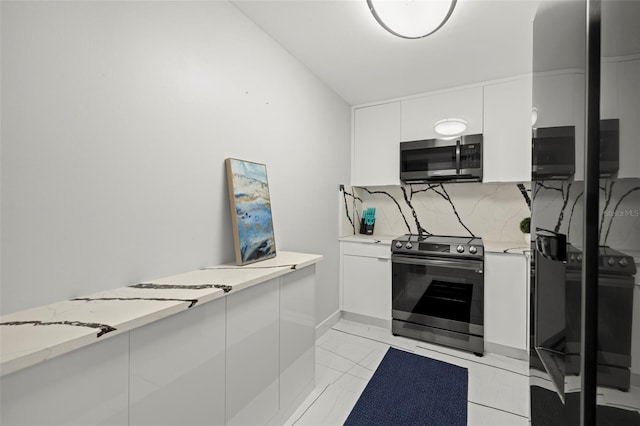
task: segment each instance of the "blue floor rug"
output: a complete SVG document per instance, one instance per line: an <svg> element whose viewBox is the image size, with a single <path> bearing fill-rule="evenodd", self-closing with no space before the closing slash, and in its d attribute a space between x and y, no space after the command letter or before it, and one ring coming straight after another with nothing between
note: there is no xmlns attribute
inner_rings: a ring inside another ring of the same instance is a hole
<svg viewBox="0 0 640 426"><path fill-rule="evenodd" d="M389 349L358 400L346 421L344 426L358 426L362 425L377 426L423 425L438 426L467 426L468 369L389 347Z"/></svg>

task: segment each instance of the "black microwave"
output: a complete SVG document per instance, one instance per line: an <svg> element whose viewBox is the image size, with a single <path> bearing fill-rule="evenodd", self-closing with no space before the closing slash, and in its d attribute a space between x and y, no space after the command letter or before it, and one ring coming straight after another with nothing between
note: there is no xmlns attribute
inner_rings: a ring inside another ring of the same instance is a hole
<svg viewBox="0 0 640 426"><path fill-rule="evenodd" d="M482 180L482 148L483 134L478 134L461 136L451 139L434 139L400 142L400 180L406 183L452 182L470 182Z"/></svg>
<svg viewBox="0 0 640 426"><path fill-rule="evenodd" d="M574 175L575 171L575 126L557 126L559 127L534 128L532 132L532 180L555 179L568 179Z"/></svg>
<svg viewBox="0 0 640 426"><path fill-rule="evenodd" d="M600 121L600 133L599 156L600 177L610 177L616 175L619 169L619 119L605 119Z"/></svg>
<svg viewBox="0 0 640 426"><path fill-rule="evenodd" d="M559 127L537 128L532 131L532 180L557 179L568 179L574 176L575 170L575 126L560 126ZM606 119L600 120L599 157L600 177L611 177L617 173L619 166L619 119Z"/></svg>

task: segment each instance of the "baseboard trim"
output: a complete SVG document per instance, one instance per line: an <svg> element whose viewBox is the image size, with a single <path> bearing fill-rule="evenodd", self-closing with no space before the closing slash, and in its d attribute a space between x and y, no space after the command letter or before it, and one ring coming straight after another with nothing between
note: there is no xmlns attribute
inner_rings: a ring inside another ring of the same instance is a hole
<svg viewBox="0 0 640 426"><path fill-rule="evenodd" d="M330 329L338 322L342 315L342 311L338 310L332 314L322 322L316 326L316 341L320 337Z"/></svg>
<svg viewBox="0 0 640 426"><path fill-rule="evenodd" d="M488 352L503 355L512 358L524 361L529 361L529 355L527 351L522 349L519 349L502 345L495 343L484 341L485 352Z"/></svg>
<svg viewBox="0 0 640 426"><path fill-rule="evenodd" d="M342 311L342 318L348 320L365 324L378 327L384 328L391 331L391 320L384 319L346 311Z"/></svg>

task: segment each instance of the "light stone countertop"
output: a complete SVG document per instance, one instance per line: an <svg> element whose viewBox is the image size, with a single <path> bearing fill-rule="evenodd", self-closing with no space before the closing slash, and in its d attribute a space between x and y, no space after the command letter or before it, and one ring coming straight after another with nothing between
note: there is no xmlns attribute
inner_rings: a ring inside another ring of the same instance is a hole
<svg viewBox="0 0 640 426"><path fill-rule="evenodd" d="M398 235L378 235L376 234L372 235L358 234L338 238L339 241L348 242L353 242L379 244L386 244L390 245L393 240L400 236Z"/></svg>
<svg viewBox="0 0 640 426"><path fill-rule="evenodd" d="M219 265L106 291L0 316L0 376L37 364L54 357L128 331L213 300L317 263L324 258L320 255L279 251L274 258L242 266L234 264Z"/></svg>
<svg viewBox="0 0 640 426"><path fill-rule="evenodd" d="M500 241L484 240L483 238L484 252L501 253L521 255L529 253L530 247L525 244L524 239L520 241ZM357 234L339 238L339 241L346 242L351 242L379 244L391 244L392 240L399 236L381 235L369 235Z"/></svg>

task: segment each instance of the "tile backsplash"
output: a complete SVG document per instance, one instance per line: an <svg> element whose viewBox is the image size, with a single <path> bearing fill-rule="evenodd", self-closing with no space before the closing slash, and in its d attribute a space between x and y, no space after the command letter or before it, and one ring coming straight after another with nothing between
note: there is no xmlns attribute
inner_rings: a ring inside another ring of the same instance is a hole
<svg viewBox="0 0 640 426"><path fill-rule="evenodd" d="M394 236L409 233L417 234L420 227L425 233L440 235L479 236L486 240L512 242L520 242L524 239L518 225L522 219L531 215L530 206L530 184L502 183L451 183L447 184L429 184L394 186L356 187L345 187L341 192L341 214L342 228L341 237L359 233L359 227L362 211L367 208L376 208L376 216L374 234Z"/></svg>

